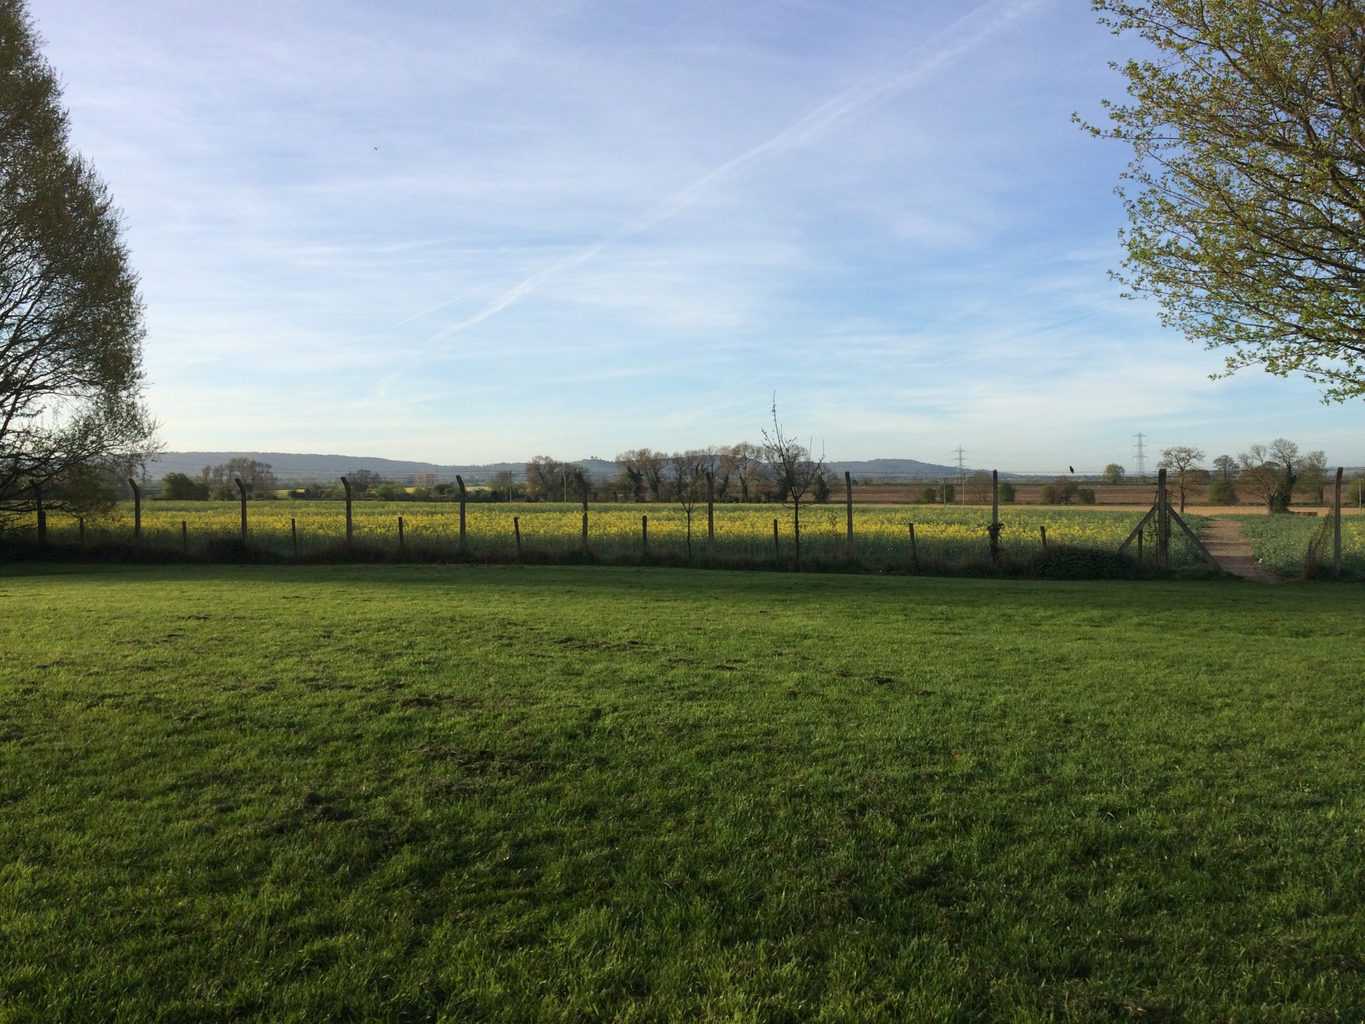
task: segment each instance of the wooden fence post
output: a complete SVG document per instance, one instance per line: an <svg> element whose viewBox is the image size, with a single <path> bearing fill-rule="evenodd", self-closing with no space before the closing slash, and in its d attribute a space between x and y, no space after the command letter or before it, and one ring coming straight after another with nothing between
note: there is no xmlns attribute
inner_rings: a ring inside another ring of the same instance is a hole
<svg viewBox="0 0 1365 1024"><path fill-rule="evenodd" d="M298 539L296 521L296 517L291 517L291 538L293 557L297 559L299 553L298 546Z"/></svg>
<svg viewBox="0 0 1365 1024"><path fill-rule="evenodd" d="M911 566L912 572L918 572L917 544L915 530L915 525L912 521L909 525L909 537L911 552Z"/></svg>
<svg viewBox="0 0 1365 1024"><path fill-rule="evenodd" d="M40 547L45 547L47 543L47 524L46 513L43 503L41 486L34 484L33 489L35 504L37 535L37 540Z"/></svg>
<svg viewBox="0 0 1365 1024"><path fill-rule="evenodd" d="M128 482L133 493L134 499L134 540L140 540L141 536L141 489L132 478L128 478Z"/></svg>
<svg viewBox="0 0 1365 1024"><path fill-rule="evenodd" d="M588 549L588 502L589 498L588 483L585 473L582 485L581 539L582 549L586 552Z"/></svg>
<svg viewBox="0 0 1365 1024"><path fill-rule="evenodd" d="M779 533L778 518L773 518L773 539L775 554L775 564L780 566L780 550Z"/></svg>
<svg viewBox="0 0 1365 1024"><path fill-rule="evenodd" d="M182 553L187 554L188 552L188 538L187 521L182 519L181 524Z"/></svg>
<svg viewBox="0 0 1365 1024"><path fill-rule="evenodd" d="M998 511L999 500L998 483L998 470L992 470L992 520L989 528L990 550L992 562L998 564L1000 555L999 537L1001 530Z"/></svg>
<svg viewBox="0 0 1365 1024"><path fill-rule="evenodd" d="M1333 553L1334 575L1340 577L1343 571L1342 556L1342 493L1343 467L1338 467L1335 474L1333 512Z"/></svg>
<svg viewBox="0 0 1365 1024"><path fill-rule="evenodd" d="M845 471L846 499L846 557L851 560L854 556L854 526L853 495L850 471Z"/></svg>
<svg viewBox="0 0 1365 1024"><path fill-rule="evenodd" d="M405 545L404 517L400 515L397 517L398 539L400 554L405 550Z"/></svg>
<svg viewBox="0 0 1365 1024"><path fill-rule="evenodd" d="M352 544L353 534L352 503L352 488L348 479L344 475L340 479L345 491L345 530L346 544L349 550Z"/></svg>
<svg viewBox="0 0 1365 1024"><path fill-rule="evenodd" d="M713 544L715 535L714 524L714 475L712 470L706 470L706 481L708 544Z"/></svg>
<svg viewBox="0 0 1365 1024"><path fill-rule="evenodd" d="M517 560L520 561L522 556L522 549L521 536L519 526L519 516L514 516L513 518L516 555Z"/></svg>
<svg viewBox="0 0 1365 1024"><path fill-rule="evenodd" d="M644 556L648 557L648 518L647 514L643 514L641 518L642 528L642 548Z"/></svg>
<svg viewBox="0 0 1365 1024"><path fill-rule="evenodd" d="M78 521L78 527L79 545L83 548L85 545L86 538L85 527L85 520L83 516L77 517Z"/></svg>
<svg viewBox="0 0 1365 1024"><path fill-rule="evenodd" d="M1039 528L1042 547L1046 552L1048 546L1047 539L1046 526L1041 524Z"/></svg>
<svg viewBox="0 0 1365 1024"><path fill-rule="evenodd" d="M244 484L239 477L235 477L234 481L239 491L240 499L240 525L241 541L244 545L247 541L248 522L247 517L247 492Z"/></svg>
<svg viewBox="0 0 1365 1024"><path fill-rule="evenodd" d="M1136 537L1137 561L1139 567L1142 563L1143 559L1143 544L1144 540L1145 526L1140 523Z"/></svg>
<svg viewBox="0 0 1365 1024"><path fill-rule="evenodd" d="M1158 506L1157 525L1157 557L1158 567L1164 570L1169 567L1169 547L1170 529L1167 484L1167 472L1166 468L1160 468L1158 475L1158 489L1157 502Z"/></svg>
<svg viewBox="0 0 1365 1024"><path fill-rule="evenodd" d="M456 479L459 490L459 546L462 551L466 545L466 488L461 476L457 474Z"/></svg>

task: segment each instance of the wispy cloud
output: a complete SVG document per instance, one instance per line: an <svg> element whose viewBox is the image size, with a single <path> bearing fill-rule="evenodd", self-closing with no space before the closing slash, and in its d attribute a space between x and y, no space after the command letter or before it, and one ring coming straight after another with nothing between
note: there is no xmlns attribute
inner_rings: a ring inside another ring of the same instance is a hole
<svg viewBox="0 0 1365 1024"><path fill-rule="evenodd" d="M1219 358L1160 328L1150 306L1122 301L1109 279L1122 212L1111 191L1124 154L1083 137L1067 118L1116 90L1105 63L1125 54L1080 4L1041 0L954 4L763 0L746 3L607 4L601 0L523 0L487 5L304 0L287 5L29 0L71 104L74 141L106 178L121 208L147 306L149 399L170 447L339 451L462 462L716 443L754 436L775 387L801 436L823 437L835 457L906 455L941 461L960 440L981 463L1036 468L1124 461L1131 432L1222 450L1281 433L1364 463L1365 409L1322 409L1309 386L1249 375L1211 385Z"/></svg>
<svg viewBox="0 0 1365 1024"><path fill-rule="evenodd" d="M832 95L774 134L716 166L654 205L650 210L606 236L522 279L480 310L436 332L432 341L444 339L477 325L515 305L549 279L591 261L610 246L658 227L690 207L702 193L753 163L770 156L808 145L860 110L924 82L1024 16L1040 9L1043 0L992 0L967 12L916 48L916 56L909 68L865 81ZM425 310L419 316L433 315L457 301ZM398 327L415 319L409 316Z"/></svg>

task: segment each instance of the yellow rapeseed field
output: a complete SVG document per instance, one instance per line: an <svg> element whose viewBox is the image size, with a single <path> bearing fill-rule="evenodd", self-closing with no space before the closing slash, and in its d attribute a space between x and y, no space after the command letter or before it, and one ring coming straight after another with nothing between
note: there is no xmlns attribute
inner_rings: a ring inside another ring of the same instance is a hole
<svg viewBox="0 0 1365 1024"><path fill-rule="evenodd" d="M914 522L917 544L938 550L985 551L990 509L973 506L855 506L855 536L860 548L908 549L909 524ZM1046 527L1049 543L1113 551L1138 520L1132 511L1002 506L1002 543L1008 548L1035 548L1040 545L1039 526ZM579 505L556 503L468 503L466 536L471 546L512 545L514 516L518 520L524 545L561 548L580 544L582 511ZM452 542L458 536L458 505L453 502L354 502L353 529L356 540L378 545L398 543L398 517L403 519L405 540L412 544ZM345 537L344 503L335 501L266 500L248 503L248 535L257 544L288 546L291 541L291 520L303 547L334 544ZM588 518L590 547L638 548L642 541L642 516L648 516L650 548L685 546L688 519L678 504L590 504ZM142 531L148 541L179 543L182 527L191 544L239 535L241 513L236 502L143 502ZM775 518L781 543L790 543L793 535L792 509L778 504L718 504L715 509L716 543L770 552ZM808 550L843 550L846 512L841 504L802 506L801 515L802 546ZM132 504L123 504L107 516L86 520L87 536L92 539L130 538L133 530ZM696 506L691 522L694 545L705 540L707 529L705 504ZM49 519L53 536L68 536L76 529L69 517L54 515Z"/></svg>

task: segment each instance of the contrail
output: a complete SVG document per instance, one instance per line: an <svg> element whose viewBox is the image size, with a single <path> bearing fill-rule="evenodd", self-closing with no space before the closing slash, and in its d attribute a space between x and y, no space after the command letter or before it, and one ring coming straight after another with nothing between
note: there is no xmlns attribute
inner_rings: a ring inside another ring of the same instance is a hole
<svg viewBox="0 0 1365 1024"><path fill-rule="evenodd" d="M512 286L477 312L437 332L429 341L439 341L483 322L532 294L545 280L591 260L610 245L642 233L674 217L688 208L707 187L766 155L801 146L855 112L915 86L976 47L1012 23L1040 8L1047 0L989 0L960 17L928 40L922 48L934 53L906 71L849 88L830 97L769 138L713 168L683 188L667 196L648 212L582 249L547 266ZM454 300L403 320L403 324L441 310L459 300ZM953 43L947 41L968 28L967 35Z"/></svg>

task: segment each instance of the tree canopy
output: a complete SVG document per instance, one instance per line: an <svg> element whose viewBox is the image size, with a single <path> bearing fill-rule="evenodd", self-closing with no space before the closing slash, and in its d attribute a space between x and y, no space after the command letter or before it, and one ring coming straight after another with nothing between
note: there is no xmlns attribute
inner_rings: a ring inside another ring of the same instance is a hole
<svg viewBox="0 0 1365 1024"><path fill-rule="evenodd" d="M1087 126L1095 134L1132 144L1133 158L1119 185L1130 223L1122 235L1127 254L1120 277L1132 293L1156 297L1163 321L1210 348L1226 350L1226 373L1256 365L1275 375L1302 374L1322 387L1325 401L1365 396L1365 7L1360 0L1091 0L1104 25L1144 41L1146 54L1116 66L1126 79L1129 101L1106 104L1108 127Z"/></svg>
<svg viewBox="0 0 1365 1024"><path fill-rule="evenodd" d="M96 478L95 469L134 459L149 448L153 427L141 405L143 324L138 285L121 238L119 218L107 189L88 162L70 151L66 118L55 73L39 53L37 38L22 0L0 0L0 510L21 510L31 505L33 488L43 488L61 504L63 483ZM68 495L88 494L87 489L67 486Z"/></svg>

